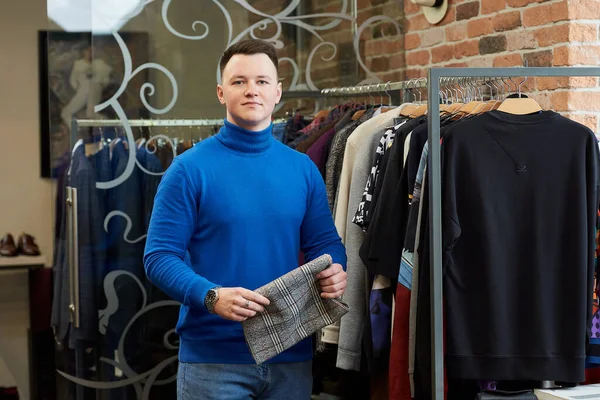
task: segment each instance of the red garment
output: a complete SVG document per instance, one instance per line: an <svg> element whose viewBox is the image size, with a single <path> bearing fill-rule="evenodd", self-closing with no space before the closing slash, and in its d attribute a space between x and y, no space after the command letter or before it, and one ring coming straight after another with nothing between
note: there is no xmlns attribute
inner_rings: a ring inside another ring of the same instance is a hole
<svg viewBox="0 0 600 400"><path fill-rule="evenodd" d="M408 353L409 347L409 319L411 291L399 283L396 290L395 305L395 311L393 324L393 333L391 345L389 369L389 400L411 400L409 373L408 375L409 361Z"/></svg>
<svg viewBox="0 0 600 400"><path fill-rule="evenodd" d="M396 290L393 332L390 354L389 373L389 400L411 400L410 385L410 381L408 372L409 358L408 352L409 346L409 319L411 291L399 283ZM446 366L444 361L444 399L448 399L448 383ZM443 345L445 354L446 346L446 324L444 319L443 327L444 331L444 336ZM600 379L600 367L598 376Z"/></svg>
<svg viewBox="0 0 600 400"><path fill-rule="evenodd" d="M50 328L50 324L52 308L52 286L53 273L51 268L41 268L30 272L29 280L30 290L30 298L31 328L33 332L40 332Z"/></svg>
<svg viewBox="0 0 600 400"><path fill-rule="evenodd" d="M585 370L586 380L583 385L596 384L600 383L600 367L596 367L598 368L588 368Z"/></svg>

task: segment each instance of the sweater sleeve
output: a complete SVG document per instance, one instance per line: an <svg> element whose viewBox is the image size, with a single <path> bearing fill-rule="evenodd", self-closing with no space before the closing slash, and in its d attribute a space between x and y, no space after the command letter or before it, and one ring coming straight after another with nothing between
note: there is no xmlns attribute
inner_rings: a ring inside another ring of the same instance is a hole
<svg viewBox="0 0 600 400"><path fill-rule="evenodd" d="M149 280L172 298L187 306L198 308L204 307L204 300L209 289L217 286L193 271L191 267L185 261L187 248L196 226L198 207L198 199L197 192L186 171L184 165L176 158L163 177L157 191L147 237L144 258L144 266Z"/></svg>
<svg viewBox="0 0 600 400"><path fill-rule="evenodd" d="M345 271L346 265L346 251L335 228L329 206L324 182L315 164L306 156L306 160L309 170L309 192L307 202L307 207L301 227L300 240L301 238L301 250L304 252L306 261L310 261L324 254L328 254L332 256L333 262L341 264Z"/></svg>

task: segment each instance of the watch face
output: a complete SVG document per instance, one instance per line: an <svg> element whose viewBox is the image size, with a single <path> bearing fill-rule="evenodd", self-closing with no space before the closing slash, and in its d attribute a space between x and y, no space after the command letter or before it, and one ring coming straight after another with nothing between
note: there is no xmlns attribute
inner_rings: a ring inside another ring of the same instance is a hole
<svg viewBox="0 0 600 400"><path fill-rule="evenodd" d="M218 293L216 289L210 289L207 294L205 302L205 304L210 313L214 313L214 308L215 304L218 299Z"/></svg>
<svg viewBox="0 0 600 400"><path fill-rule="evenodd" d="M209 290L205 298L205 305L210 313L214 313L214 307L219 297L218 294L218 288L220 288L221 287L217 287Z"/></svg>
<svg viewBox="0 0 600 400"><path fill-rule="evenodd" d="M209 289L208 296L209 302L214 303L217 297L217 293L215 289L211 289L210 291Z"/></svg>

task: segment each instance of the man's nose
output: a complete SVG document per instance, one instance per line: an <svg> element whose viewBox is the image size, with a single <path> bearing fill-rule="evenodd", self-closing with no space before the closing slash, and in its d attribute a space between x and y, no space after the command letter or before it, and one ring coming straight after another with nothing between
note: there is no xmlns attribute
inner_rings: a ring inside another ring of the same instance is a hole
<svg viewBox="0 0 600 400"><path fill-rule="evenodd" d="M249 97L253 97L257 95L258 93L257 86L254 82L250 81L248 84L247 89L245 95Z"/></svg>

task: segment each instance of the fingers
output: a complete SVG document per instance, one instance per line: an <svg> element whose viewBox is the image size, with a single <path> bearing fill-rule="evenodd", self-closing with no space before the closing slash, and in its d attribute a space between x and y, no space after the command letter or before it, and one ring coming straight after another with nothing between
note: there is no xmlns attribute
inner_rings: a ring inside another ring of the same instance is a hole
<svg viewBox="0 0 600 400"><path fill-rule="evenodd" d="M225 318L233 321L242 322L246 320L255 316L257 312L253 310L238 305L232 302L232 305L220 315Z"/></svg>
<svg viewBox="0 0 600 400"><path fill-rule="evenodd" d="M224 316L227 319L238 322L243 322L252 317L253 316L246 316L241 314L235 313L237 312L232 312L231 314Z"/></svg>
<svg viewBox="0 0 600 400"><path fill-rule="evenodd" d="M254 301L247 299L243 297L239 297L234 301L237 306L246 310L250 310L255 312L262 312L264 311L264 307L258 303Z"/></svg>
<svg viewBox="0 0 600 400"><path fill-rule="evenodd" d="M344 292L347 285L347 275L340 264L334 264L316 276L320 278L319 283L321 290L321 297L329 299L340 297Z"/></svg>
<svg viewBox="0 0 600 400"><path fill-rule="evenodd" d="M263 306L266 306L270 304L270 301L265 297L253 291L246 289L242 288L238 288L238 293L245 299Z"/></svg>
<svg viewBox="0 0 600 400"><path fill-rule="evenodd" d="M343 282L345 285L345 283L347 279L347 273L341 269L340 265L340 270L334 274L333 275L329 275L326 277L319 279L319 284L322 288L325 287L335 285ZM327 272L327 270L326 270L322 272Z"/></svg>
<svg viewBox="0 0 600 400"><path fill-rule="evenodd" d="M327 268L316 275L316 278L320 280L328 278L341 272L343 272L343 267L339 264L333 264Z"/></svg>
<svg viewBox="0 0 600 400"><path fill-rule="evenodd" d="M236 315L245 319L247 319L255 316L257 312L253 310L239 306L233 306L232 308L232 312Z"/></svg>
<svg viewBox="0 0 600 400"><path fill-rule="evenodd" d="M346 281L346 276L345 272L342 271L342 272L328 278L319 280L319 285L322 287L334 285Z"/></svg>
<svg viewBox="0 0 600 400"><path fill-rule="evenodd" d="M323 298L326 299L331 299L338 298L342 296L344 292L344 290L342 290L335 292L331 293L327 292L323 292L319 295Z"/></svg>
<svg viewBox="0 0 600 400"><path fill-rule="evenodd" d="M339 297L344 292L347 285L347 283L344 279L344 281L337 283L333 285L323 286L321 286L322 295L325 294L329 295L331 294L335 294L337 295L332 297ZM333 298L327 296L324 298Z"/></svg>
<svg viewBox="0 0 600 400"><path fill-rule="evenodd" d="M269 305L269 300L263 296L244 288L222 288L219 292L220 297L215 306L215 312L223 318L239 322L242 322L257 315L256 314L264 311L264 305Z"/></svg>

